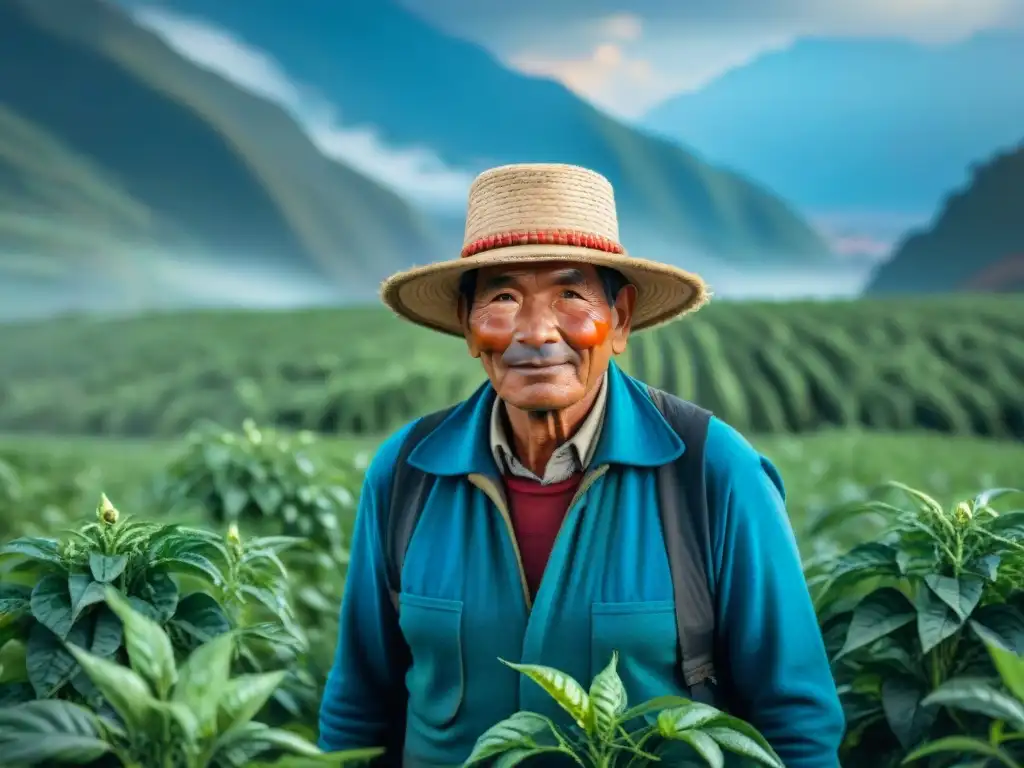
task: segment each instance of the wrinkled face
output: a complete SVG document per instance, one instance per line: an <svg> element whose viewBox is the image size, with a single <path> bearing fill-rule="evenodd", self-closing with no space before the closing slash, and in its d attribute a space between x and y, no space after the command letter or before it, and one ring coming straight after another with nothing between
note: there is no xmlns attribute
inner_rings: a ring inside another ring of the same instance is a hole
<svg viewBox="0 0 1024 768"><path fill-rule="evenodd" d="M471 306L460 303L460 314L471 355L480 358L496 392L506 403L526 411L558 411L578 403L597 386L612 357L626 349L635 298L635 287L628 285L621 290L611 306L595 267L560 263L542 263L503 268L497 267L481 269L477 276L475 296Z"/></svg>

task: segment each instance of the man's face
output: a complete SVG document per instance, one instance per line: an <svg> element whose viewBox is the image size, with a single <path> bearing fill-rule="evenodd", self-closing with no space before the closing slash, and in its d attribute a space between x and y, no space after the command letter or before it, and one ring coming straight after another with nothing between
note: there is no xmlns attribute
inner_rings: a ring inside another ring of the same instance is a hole
<svg viewBox="0 0 1024 768"><path fill-rule="evenodd" d="M625 350L636 294L633 285L622 289L611 307L596 269L588 264L541 263L511 267L484 268L478 273L475 298L471 306L460 306L460 314L471 354L480 358L497 394L508 404L526 411L558 411L582 401L598 384L612 356Z"/></svg>

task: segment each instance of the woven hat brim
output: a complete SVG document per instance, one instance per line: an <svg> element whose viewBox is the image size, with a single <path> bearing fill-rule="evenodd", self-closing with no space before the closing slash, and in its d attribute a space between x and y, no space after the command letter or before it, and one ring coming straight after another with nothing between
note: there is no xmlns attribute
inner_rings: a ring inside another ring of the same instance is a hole
<svg viewBox="0 0 1024 768"><path fill-rule="evenodd" d="M631 330L638 331L655 326L697 310L710 299L710 293L704 281L697 275L673 266L624 255L612 254L584 247L553 245L522 245L501 248L500 254L493 251L418 267L395 274L383 283L380 294L383 302L398 315L414 323L445 334L462 337L463 333L457 314L458 286L461 275L469 270L495 266L558 261L611 267L621 272L637 289L637 300Z"/></svg>

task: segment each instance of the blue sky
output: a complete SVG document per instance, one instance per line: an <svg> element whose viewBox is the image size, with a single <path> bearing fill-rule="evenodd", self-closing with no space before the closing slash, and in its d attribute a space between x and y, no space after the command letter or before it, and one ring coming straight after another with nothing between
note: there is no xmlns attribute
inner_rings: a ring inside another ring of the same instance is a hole
<svg viewBox="0 0 1024 768"><path fill-rule="evenodd" d="M627 119L635 117L668 96L700 87L712 78L767 51L786 46L799 36L896 37L940 44L955 41L985 29L1024 28L1024 0L399 0L401 4L446 30L485 46L508 64L523 71L552 76L605 109Z"/></svg>

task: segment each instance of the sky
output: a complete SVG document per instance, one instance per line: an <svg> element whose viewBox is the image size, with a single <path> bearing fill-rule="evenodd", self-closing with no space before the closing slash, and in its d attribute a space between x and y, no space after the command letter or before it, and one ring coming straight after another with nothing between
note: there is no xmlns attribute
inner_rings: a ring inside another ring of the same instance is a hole
<svg viewBox="0 0 1024 768"><path fill-rule="evenodd" d="M398 0L404 5L443 29L488 48L505 63L522 71L553 77L582 96L624 119L636 119L668 96L697 89L719 75L766 52L787 46L800 36L895 37L933 43L953 42L986 29L1024 28L1024 0L513 0Z"/></svg>

